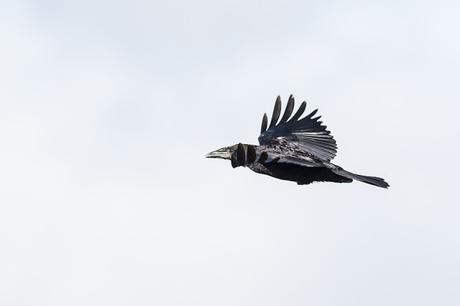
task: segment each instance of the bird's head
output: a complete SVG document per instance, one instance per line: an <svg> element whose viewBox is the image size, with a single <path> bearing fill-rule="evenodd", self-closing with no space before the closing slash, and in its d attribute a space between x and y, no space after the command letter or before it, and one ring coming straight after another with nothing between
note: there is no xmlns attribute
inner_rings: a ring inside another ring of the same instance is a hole
<svg viewBox="0 0 460 306"><path fill-rule="evenodd" d="M238 144L237 144L230 146L221 148L216 150L209 153L204 157L208 158L217 158L230 160L232 156L233 153L237 150Z"/></svg>
<svg viewBox="0 0 460 306"><path fill-rule="evenodd" d="M256 148L252 145L239 143L234 145L226 147L221 148L217 150L211 152L206 155L207 158L217 158L231 160L231 164L233 168L243 166L243 167L255 162L257 157Z"/></svg>

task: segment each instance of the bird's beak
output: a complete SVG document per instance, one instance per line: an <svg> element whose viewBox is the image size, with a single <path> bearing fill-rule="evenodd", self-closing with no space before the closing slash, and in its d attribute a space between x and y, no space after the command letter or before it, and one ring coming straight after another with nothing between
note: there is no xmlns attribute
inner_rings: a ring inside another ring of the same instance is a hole
<svg viewBox="0 0 460 306"><path fill-rule="evenodd" d="M222 148L217 150L216 150L209 153L204 157L209 158L213 158L230 159L231 157L231 155L228 149L226 148Z"/></svg>

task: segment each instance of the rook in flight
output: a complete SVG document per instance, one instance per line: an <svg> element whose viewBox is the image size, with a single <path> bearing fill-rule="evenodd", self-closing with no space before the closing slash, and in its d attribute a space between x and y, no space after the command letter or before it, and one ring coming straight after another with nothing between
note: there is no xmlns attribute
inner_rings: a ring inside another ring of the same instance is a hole
<svg viewBox="0 0 460 306"><path fill-rule="evenodd" d="M256 172L284 180L293 181L300 185L308 184L319 181L326 182L349 183L355 180L387 189L389 185L384 179L377 177L360 175L349 172L330 162L336 156L337 148L336 141L320 120L320 116L315 117L317 110L313 111L305 117L301 118L306 108L306 101L302 102L295 114L291 117L294 109L294 98L291 94L283 115L279 121L281 110L281 100L279 95L276 100L270 124L265 113L263 117L260 135L258 139L259 145L244 144L240 143L219 149L206 155L209 158L230 159L232 167L247 167Z"/></svg>

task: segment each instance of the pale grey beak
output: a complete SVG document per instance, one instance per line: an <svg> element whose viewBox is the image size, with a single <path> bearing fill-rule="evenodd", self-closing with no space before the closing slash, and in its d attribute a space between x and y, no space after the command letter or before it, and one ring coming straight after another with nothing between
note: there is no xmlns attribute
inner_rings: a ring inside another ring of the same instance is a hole
<svg viewBox="0 0 460 306"><path fill-rule="evenodd" d="M223 148L216 150L209 153L204 157L209 158L215 158L226 159L230 159L231 157L231 156L230 152L228 148Z"/></svg>

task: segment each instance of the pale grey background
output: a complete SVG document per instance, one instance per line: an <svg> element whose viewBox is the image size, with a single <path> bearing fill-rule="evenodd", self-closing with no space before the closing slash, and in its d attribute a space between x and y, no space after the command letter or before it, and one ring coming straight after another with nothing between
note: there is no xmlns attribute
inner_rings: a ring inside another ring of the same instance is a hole
<svg viewBox="0 0 460 306"><path fill-rule="evenodd" d="M460 305L460 207L458 193L460 42L459 2L434 1L56 1L0 1L0 305L428 305ZM389 191L358 183L302 186L257 175L244 168L233 170L227 162L204 159L205 152L238 142L256 143L262 114L271 111L275 97L280 93L285 101L290 93L309 102L309 109L318 108L339 143L338 165L359 173L383 176L392 184Z"/></svg>

